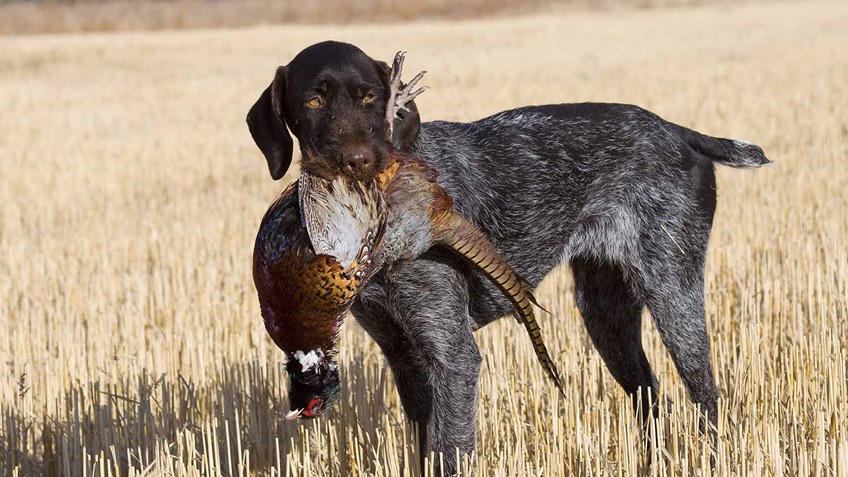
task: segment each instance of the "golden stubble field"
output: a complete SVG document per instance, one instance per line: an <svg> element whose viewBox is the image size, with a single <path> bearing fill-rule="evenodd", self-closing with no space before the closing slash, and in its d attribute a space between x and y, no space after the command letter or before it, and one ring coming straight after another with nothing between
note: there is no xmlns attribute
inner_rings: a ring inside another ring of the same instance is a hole
<svg viewBox="0 0 848 477"><path fill-rule="evenodd" d="M410 475L416 452L380 351L351 319L345 325L342 344L343 400L328 417L302 425L281 420L288 405L281 356L264 333L250 273L253 238L265 208L285 184L272 182L244 124L245 113L280 65L310 43L330 38L352 41L374 57L389 60L396 50L408 50L407 71L426 69L431 90L418 101L424 119L470 120L523 104L595 100L635 103L704 133L752 140L762 145L776 165L756 171L718 169L719 205L707 270L707 309L715 370L722 393L716 475L848 475L848 221L845 202L848 197L848 3L805 2L693 8L575 12L561 10L513 19L335 27L268 27L234 30L0 38L0 471L6 475ZM640 469L639 431L628 402L591 346L573 301L567 268L548 277L537 294L551 314L540 319L565 380L569 398L560 400L536 363L525 332L509 319L476 333L483 355L477 453L466 464L474 475L632 475ZM675 407L657 423L665 439L647 475L692 475L706 472L706 442L696 433L695 414L654 329L646 324L645 341L652 364Z"/></svg>

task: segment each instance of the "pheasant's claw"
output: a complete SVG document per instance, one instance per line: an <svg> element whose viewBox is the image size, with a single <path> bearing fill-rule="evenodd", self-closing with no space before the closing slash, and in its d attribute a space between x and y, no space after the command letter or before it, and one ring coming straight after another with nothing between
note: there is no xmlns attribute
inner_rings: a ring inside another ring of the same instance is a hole
<svg viewBox="0 0 848 477"><path fill-rule="evenodd" d="M408 112L411 110L406 107L406 105L414 100L418 96L429 89L429 86L424 86L415 91L411 93L406 92L412 88L408 87L413 83L410 83L400 91L397 97L395 108L395 117L398 117L397 112L401 110Z"/></svg>
<svg viewBox="0 0 848 477"><path fill-rule="evenodd" d="M426 70L420 72L407 83L401 91L401 93L406 92L407 92L413 88L414 88L416 84L420 81L427 72Z"/></svg>
<svg viewBox="0 0 848 477"><path fill-rule="evenodd" d="M408 111L406 104L410 102L429 88L425 86L420 88L412 93L413 89L426 73L426 71L421 71L411 80L408 83L398 90L395 99L395 109L402 109Z"/></svg>
<svg viewBox="0 0 848 477"><path fill-rule="evenodd" d="M393 60L392 69L392 78L393 82L396 78L399 78L402 71L402 67L406 52L404 51L398 51L395 56Z"/></svg>
<svg viewBox="0 0 848 477"><path fill-rule="evenodd" d="M397 113L402 110L408 112L412 111L406 105L411 102L418 96L429 88L425 86L413 91L412 90L424 75L426 71L419 72L408 84L401 86L401 80L402 68L406 52L400 51L395 56L391 69L389 85L389 100L386 110L387 132L387 138L390 142L392 138L394 120L399 117Z"/></svg>

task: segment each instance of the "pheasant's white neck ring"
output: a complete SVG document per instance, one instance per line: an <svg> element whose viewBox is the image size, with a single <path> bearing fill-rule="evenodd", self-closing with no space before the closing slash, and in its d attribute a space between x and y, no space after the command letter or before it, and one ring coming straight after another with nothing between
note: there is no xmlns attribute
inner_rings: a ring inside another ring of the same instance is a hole
<svg viewBox="0 0 848 477"><path fill-rule="evenodd" d="M317 373L320 368L320 366L323 362L326 355L321 347L305 352L299 349L291 356L301 364L301 372L306 372L312 370Z"/></svg>

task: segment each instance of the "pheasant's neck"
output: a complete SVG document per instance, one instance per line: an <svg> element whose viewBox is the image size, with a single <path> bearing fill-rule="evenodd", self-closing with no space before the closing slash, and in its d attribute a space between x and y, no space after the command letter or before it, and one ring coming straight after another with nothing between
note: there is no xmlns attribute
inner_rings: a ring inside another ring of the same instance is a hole
<svg viewBox="0 0 848 477"><path fill-rule="evenodd" d="M335 353L335 345L334 343L327 347L319 347L308 350L299 350L289 354L289 365L292 371L299 373L317 372L323 367L329 367L331 370L338 366L333 362L332 358Z"/></svg>

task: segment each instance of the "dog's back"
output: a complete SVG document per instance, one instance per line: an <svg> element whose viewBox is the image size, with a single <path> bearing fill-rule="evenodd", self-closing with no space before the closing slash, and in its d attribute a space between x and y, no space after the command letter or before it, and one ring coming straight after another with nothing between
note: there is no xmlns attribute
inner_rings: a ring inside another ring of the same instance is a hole
<svg viewBox="0 0 848 477"><path fill-rule="evenodd" d="M769 162L759 147L742 141L709 137L669 122L637 106L602 103L581 103L524 107L499 113L471 123L437 121L424 123L412 150L441 173L438 180L453 198L458 211L481 227L506 255L518 272L535 285L559 263L578 256L619 263L626 268L645 269L644 240L656 240L664 246L657 253L678 253L681 248L705 249L717 200L713 162L736 167L759 167ZM484 323L509 310L509 304L498 298L496 290L479 281L496 308L484 307L476 318Z"/></svg>

